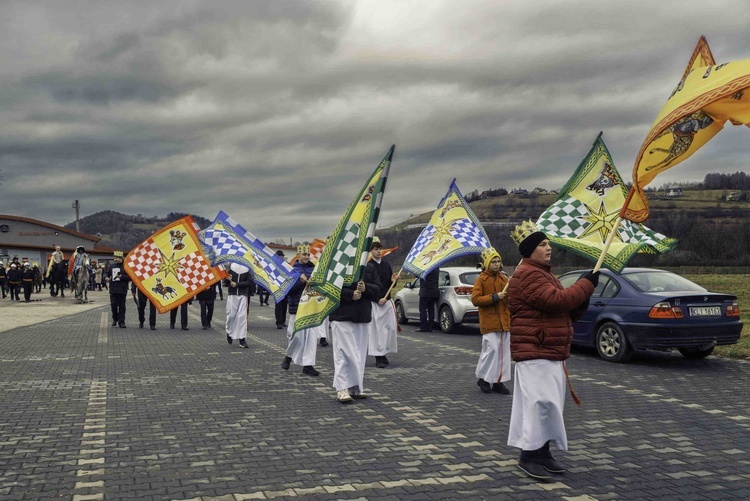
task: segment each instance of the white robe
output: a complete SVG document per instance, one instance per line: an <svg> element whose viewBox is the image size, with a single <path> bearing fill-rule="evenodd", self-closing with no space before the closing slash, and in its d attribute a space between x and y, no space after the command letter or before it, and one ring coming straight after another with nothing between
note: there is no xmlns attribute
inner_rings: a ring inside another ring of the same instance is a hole
<svg viewBox="0 0 750 501"><path fill-rule="evenodd" d="M510 369L511 365L510 348L510 332L490 332L482 335L482 346L475 374L477 378L492 384L499 382L505 382L511 379Z"/></svg>
<svg viewBox="0 0 750 501"><path fill-rule="evenodd" d="M368 343L368 324L336 321L331 321L332 342L334 361L334 372L333 387L337 390L347 389L357 385L363 393L364 389L363 383Z"/></svg>
<svg viewBox="0 0 750 501"><path fill-rule="evenodd" d="M324 323L319 326L305 329L293 334L294 325L297 314L292 314L289 318L287 332L288 344L286 356L290 357L295 364L302 366L311 366L315 365L318 340L321 336L321 333L329 320L325 319Z"/></svg>
<svg viewBox="0 0 750 501"><path fill-rule="evenodd" d="M372 321L368 324L369 328L368 354L372 356L383 356L389 353L395 353L398 351L397 338L397 327L395 311L392 301L388 300L382 306L376 302L372 302Z"/></svg>
<svg viewBox="0 0 750 501"><path fill-rule="evenodd" d="M226 329L227 335L233 339L245 339L247 335L248 322L247 317L247 304L248 298L243 295L228 295L226 299Z"/></svg>
<svg viewBox="0 0 750 501"><path fill-rule="evenodd" d="M511 417L509 428L508 445L528 451L539 449L548 441L553 441L558 450L568 450L567 437L563 417L566 387L566 378L562 361L536 359L516 363L513 399Z"/></svg>

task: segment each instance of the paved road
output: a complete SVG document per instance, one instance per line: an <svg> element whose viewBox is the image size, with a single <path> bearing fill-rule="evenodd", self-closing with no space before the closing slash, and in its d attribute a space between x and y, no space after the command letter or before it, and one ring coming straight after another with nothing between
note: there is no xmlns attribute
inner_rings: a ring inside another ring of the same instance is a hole
<svg viewBox="0 0 750 501"><path fill-rule="evenodd" d="M217 302L216 330L200 331L197 304L190 307L191 331L168 330L168 316L159 316L156 331L138 329L132 302L128 305L128 329L111 328L106 306L0 333L0 500L70 499L74 500L169 499L233 500L287 498L316 499L482 499L647 500L750 499L750 363L715 358L689 362L677 354L653 354L621 366L602 362L591 352L576 351L569 363L573 385L584 403L577 408L569 398L566 414L571 450L556 456L570 471L545 484L528 479L515 467L517 452L505 446L512 397L480 393L473 374L481 343L476 327L457 334L418 334L408 325L388 369L376 369L371 356L364 380L373 397L344 406L334 399L330 347L318 349L319 378L305 377L295 365L288 373L279 368L287 338L273 323L273 307L260 307L255 297L251 308L250 351L227 345L222 329L224 302ZM0 320L33 311L1 302Z"/></svg>

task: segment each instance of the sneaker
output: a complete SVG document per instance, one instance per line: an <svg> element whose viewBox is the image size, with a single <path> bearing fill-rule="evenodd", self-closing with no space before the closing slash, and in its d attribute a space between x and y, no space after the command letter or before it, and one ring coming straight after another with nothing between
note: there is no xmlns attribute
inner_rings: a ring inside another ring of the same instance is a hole
<svg viewBox="0 0 750 501"><path fill-rule="evenodd" d="M181 330L185 331L189 331L189 328L187 327L182 327Z"/></svg>
<svg viewBox="0 0 750 501"><path fill-rule="evenodd" d="M325 347L329 346L329 344L326 339L327 338L321 338L320 341L320 345L321 347Z"/></svg>
<svg viewBox="0 0 750 501"><path fill-rule="evenodd" d="M376 368L385 368L386 366L386 365L383 361L383 357L381 356L376 356Z"/></svg>
<svg viewBox="0 0 750 501"><path fill-rule="evenodd" d="M117 322L116 320L112 322L111 326L113 327L117 326Z"/></svg>
<svg viewBox="0 0 750 501"><path fill-rule="evenodd" d="M536 479L545 480L552 478L550 474L541 464L535 462L525 461L519 461L517 464L519 468L523 471L529 476Z"/></svg>
<svg viewBox="0 0 750 501"><path fill-rule="evenodd" d="M292 360L290 357L286 356L285 357L281 365L282 369L287 370L290 368L290 364Z"/></svg>
<svg viewBox="0 0 750 501"><path fill-rule="evenodd" d="M156 330L155 326L150 326L151 331L152 330Z"/></svg>
<svg viewBox="0 0 750 501"><path fill-rule="evenodd" d="M353 400L349 393L349 391L345 389L341 390L337 390L337 400L342 403L349 403Z"/></svg>
<svg viewBox="0 0 750 501"><path fill-rule="evenodd" d="M348 389L349 393L350 396L355 399L365 399L369 396L361 392L358 386L355 386Z"/></svg>
<svg viewBox="0 0 750 501"><path fill-rule="evenodd" d="M231 336L229 335L227 335L227 341L229 345L230 343L230 346L233 342L233 340Z"/></svg>
<svg viewBox="0 0 750 501"><path fill-rule="evenodd" d="M278 324L276 326L277 329L281 329L285 326Z"/></svg>
<svg viewBox="0 0 750 501"><path fill-rule="evenodd" d="M126 328L126 327L125 323L121 323L123 322L119 323L119 327L122 328Z"/></svg>
<svg viewBox="0 0 750 501"><path fill-rule="evenodd" d="M302 372L304 374L311 376L318 376L320 372L316 370L313 366L309 365L310 366L304 366Z"/></svg>
<svg viewBox="0 0 750 501"><path fill-rule="evenodd" d="M248 349L249 347L246 342L246 339L242 338L239 342L240 347Z"/></svg>
<svg viewBox="0 0 750 501"><path fill-rule="evenodd" d="M490 393L492 392L492 388L490 384L482 379L478 379L477 384L480 388L483 393Z"/></svg>
<svg viewBox="0 0 750 501"><path fill-rule="evenodd" d="M545 470L551 473L560 474L565 473L565 469L551 456L549 457L543 458L536 460Z"/></svg>
<svg viewBox="0 0 750 501"><path fill-rule="evenodd" d="M142 329L144 328L144 322L140 322L139 324L139 328Z"/></svg>
<svg viewBox="0 0 750 501"><path fill-rule="evenodd" d="M170 329L175 329L175 324L170 324Z"/></svg>
<svg viewBox="0 0 750 501"><path fill-rule="evenodd" d="M502 383L494 383L492 386L492 392L503 394L510 394L510 390Z"/></svg>

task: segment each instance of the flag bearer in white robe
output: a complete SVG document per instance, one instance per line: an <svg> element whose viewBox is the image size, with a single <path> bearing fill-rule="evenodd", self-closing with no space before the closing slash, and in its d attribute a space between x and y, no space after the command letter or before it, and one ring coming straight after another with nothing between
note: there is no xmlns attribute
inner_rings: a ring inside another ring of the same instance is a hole
<svg viewBox="0 0 750 501"><path fill-rule="evenodd" d="M227 343L232 344L234 340L239 340L239 346L242 348L249 348L246 341L248 326L248 301L251 289L255 290L255 285L250 268L240 264L232 263L229 268L229 277L225 279L225 284L228 288L226 307L226 323Z"/></svg>
<svg viewBox="0 0 750 501"><path fill-rule="evenodd" d="M390 297L391 285L397 281L398 275L393 273L391 264L382 260L382 245L378 237L373 237L371 248L371 259L370 263L376 270L384 295L372 304L372 319L369 331L368 354L375 356L376 368L384 368L390 364L386 354L398 352L397 337L397 326L395 310Z"/></svg>
<svg viewBox="0 0 750 501"><path fill-rule="evenodd" d="M522 449L518 466L532 478L547 479L552 475L564 473L564 469L550 454L551 441L560 450L567 450L568 446L563 416L567 375L565 361L569 356L573 332L572 323L584 314L588 306L588 301L598 282L598 273L589 272L566 289L550 271L551 248L549 239L528 220L515 228L511 235L518 244L523 260L511 277L508 292L508 302L511 314L511 355L515 363L514 389L508 445ZM580 402L571 388L571 394L576 402Z"/></svg>
<svg viewBox="0 0 750 501"><path fill-rule="evenodd" d="M363 385L364 373L368 347L369 325L372 319L372 304L380 299L383 292L373 265L368 263L360 281L342 289L339 307L329 314L331 328L334 363L334 375L333 386L337 392L337 401L349 404L353 398L358 399L366 398Z"/></svg>
<svg viewBox="0 0 750 501"><path fill-rule="evenodd" d="M508 308L505 287L508 282L508 278L502 271L502 261L498 252L493 247L482 250L481 259L483 270L476 280L473 287L471 300L474 305L478 307L480 330L482 337L482 346L475 374L478 379L477 383L483 393L491 393L510 394L509 390L503 383L511 380L510 333L510 313Z"/></svg>
<svg viewBox="0 0 750 501"><path fill-rule="evenodd" d="M288 370L291 362L304 367L302 373L311 376L318 376L319 372L315 368L317 344L323 330L328 328L325 321L322 325L302 330L294 333L294 325L300 300L306 286L314 268L314 264L311 260L309 244L302 244L297 246L297 259L293 268L299 273L299 277L286 296L288 303L288 309L290 316L287 331L288 345L285 357L281 365L284 370Z"/></svg>

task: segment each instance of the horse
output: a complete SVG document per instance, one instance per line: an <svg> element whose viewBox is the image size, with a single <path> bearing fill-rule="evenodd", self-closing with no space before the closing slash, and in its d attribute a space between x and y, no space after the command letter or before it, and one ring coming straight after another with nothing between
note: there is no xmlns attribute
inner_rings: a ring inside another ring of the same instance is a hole
<svg viewBox="0 0 750 501"><path fill-rule="evenodd" d="M75 293L75 297L78 303L88 302L87 297L87 293L89 278L89 270L90 262L88 258L85 258L77 270L75 270L71 278L71 288Z"/></svg>
<svg viewBox="0 0 750 501"><path fill-rule="evenodd" d="M49 273L50 293L51 296L56 297L59 291L62 298L64 298L64 291L66 286L68 261L64 260L59 263L51 265Z"/></svg>

